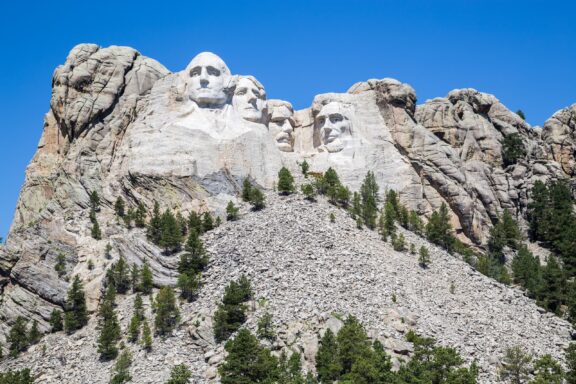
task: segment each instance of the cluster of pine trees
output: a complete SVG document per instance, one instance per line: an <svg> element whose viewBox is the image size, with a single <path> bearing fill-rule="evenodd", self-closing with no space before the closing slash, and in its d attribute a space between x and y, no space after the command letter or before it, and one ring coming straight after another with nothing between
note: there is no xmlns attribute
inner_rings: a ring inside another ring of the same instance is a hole
<svg viewBox="0 0 576 384"><path fill-rule="evenodd" d="M5 372L0 373L0 384L34 384L34 379L30 373L30 369L26 368L21 370L15 371L9 370Z"/></svg>
<svg viewBox="0 0 576 384"><path fill-rule="evenodd" d="M214 324L213 326L215 339L219 343L226 340L243 325L247 318L246 312L247 308L245 303L252 298L253 294L250 281L244 274L236 281L231 281L225 288L223 298L214 315Z"/></svg>

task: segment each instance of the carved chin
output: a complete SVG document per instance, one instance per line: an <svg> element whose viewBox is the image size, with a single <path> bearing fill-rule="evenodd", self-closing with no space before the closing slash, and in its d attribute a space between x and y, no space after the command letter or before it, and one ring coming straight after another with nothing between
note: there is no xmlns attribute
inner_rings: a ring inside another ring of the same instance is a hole
<svg viewBox="0 0 576 384"><path fill-rule="evenodd" d="M338 152L343 150L344 146L343 142L339 139L336 139L331 142L322 146L319 150L322 152L327 152L331 153Z"/></svg>
<svg viewBox="0 0 576 384"><path fill-rule="evenodd" d="M292 152L293 150L291 144L284 142L277 142L276 144L278 149L281 151L286 152Z"/></svg>

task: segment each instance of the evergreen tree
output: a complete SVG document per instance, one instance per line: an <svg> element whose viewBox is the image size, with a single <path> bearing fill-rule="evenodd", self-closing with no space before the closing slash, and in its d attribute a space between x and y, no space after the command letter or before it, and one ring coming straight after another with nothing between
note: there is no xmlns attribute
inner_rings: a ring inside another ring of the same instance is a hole
<svg viewBox="0 0 576 384"><path fill-rule="evenodd" d="M128 333L129 337L128 338L130 342L134 343L138 342L138 340L140 336L140 319L138 315L137 314L133 314L130 321L128 329Z"/></svg>
<svg viewBox="0 0 576 384"><path fill-rule="evenodd" d="M94 218L93 223L93 224L91 231L91 237L97 240L101 240L102 236L100 227L98 222L96 218Z"/></svg>
<svg viewBox="0 0 576 384"><path fill-rule="evenodd" d="M308 172L310 167L306 160L304 160L300 165L300 166L302 173L306 179L308 176Z"/></svg>
<svg viewBox="0 0 576 384"><path fill-rule="evenodd" d="M149 351L152 349L152 345L153 341L151 330L146 319L143 320L142 331L142 344L143 348L147 351Z"/></svg>
<svg viewBox="0 0 576 384"><path fill-rule="evenodd" d="M142 202L139 202L136 211L134 215L134 218L135 226L141 228L145 227L146 215L147 215L146 208Z"/></svg>
<svg viewBox="0 0 576 384"><path fill-rule="evenodd" d="M295 352L291 354L290 358L287 359L286 355L283 351L280 357L278 368L279 368L278 376L278 384L306 384L305 380L302 374L301 357L300 353Z"/></svg>
<svg viewBox="0 0 576 384"><path fill-rule="evenodd" d="M534 366L534 379L530 381L530 384L562 384L564 376L564 371L561 365L547 353L535 361Z"/></svg>
<svg viewBox="0 0 576 384"><path fill-rule="evenodd" d="M292 175L288 169L282 166L278 174L278 191L280 194L287 195L291 194L295 192L294 179Z"/></svg>
<svg viewBox="0 0 576 384"><path fill-rule="evenodd" d="M19 353L24 351L28 348L29 344L29 339L27 334L26 324L27 322L24 317L18 316L15 321L10 330L7 339L8 344L9 342L9 349L11 357L16 357Z"/></svg>
<svg viewBox="0 0 576 384"><path fill-rule="evenodd" d="M208 266L209 258L202 241L196 231L192 229L189 234L185 247L185 253L181 255L178 267L178 272L182 274L187 274L191 276L203 271Z"/></svg>
<svg viewBox="0 0 576 384"><path fill-rule="evenodd" d="M415 211L410 211L408 219L408 229L417 234L421 234L423 230L423 225L422 221L418 215Z"/></svg>
<svg viewBox="0 0 576 384"><path fill-rule="evenodd" d="M536 297L542 283L541 268L539 259L530 252L526 246L522 245L519 249L517 254L512 261L512 269L515 283L519 284L527 290L529 296L532 298Z"/></svg>
<svg viewBox="0 0 576 384"><path fill-rule="evenodd" d="M135 295L133 308L134 314L139 320L140 321L144 320L144 311L142 298L140 294L139 293Z"/></svg>
<svg viewBox="0 0 576 384"><path fill-rule="evenodd" d="M161 288L155 299L156 306L155 329L156 333L163 336L171 334L177 325L179 320L179 311L176 302L174 291L171 287L166 286Z"/></svg>
<svg viewBox="0 0 576 384"><path fill-rule="evenodd" d="M189 368L184 364L180 364L173 367L171 371L170 378L165 384L186 384L190 383L190 379L192 374Z"/></svg>
<svg viewBox="0 0 576 384"><path fill-rule="evenodd" d="M131 206L122 218L127 228L132 228L132 222L134 219L136 215L136 214L133 208Z"/></svg>
<svg viewBox="0 0 576 384"><path fill-rule="evenodd" d="M565 376L567 384L576 384L576 343L573 342L567 347L565 355L566 366L567 370Z"/></svg>
<svg viewBox="0 0 576 384"><path fill-rule="evenodd" d="M167 209L163 214L161 218L161 236L160 240L159 245L164 248L166 253L172 253L178 251L181 245L182 241L182 231L176 218L170 209Z"/></svg>
<svg viewBox="0 0 576 384"><path fill-rule="evenodd" d="M114 369L115 373L111 380L111 384L122 384L131 381L132 378L129 372L129 369L132 363L132 356L130 350L125 349L120 355L115 365Z"/></svg>
<svg viewBox="0 0 576 384"><path fill-rule="evenodd" d="M531 355L527 354L519 347L512 347L514 348L509 348L505 351L505 355L503 359L502 366L499 373L502 380L509 380L513 384L521 384L525 382L530 372L530 364L532 359Z"/></svg>
<svg viewBox="0 0 576 384"><path fill-rule="evenodd" d="M193 231L196 231L200 236L204 231L204 229L202 223L202 218L199 214L194 211L191 211L188 217L188 229L189 233Z"/></svg>
<svg viewBox="0 0 576 384"><path fill-rule="evenodd" d="M199 273L187 274L189 273L181 273L178 278L177 285L180 290L181 297L185 299L189 302L193 301L196 297L200 288L201 282L201 274Z"/></svg>
<svg viewBox="0 0 576 384"><path fill-rule="evenodd" d="M316 192L314 187L312 184L308 183L309 184L305 184L301 185L301 190L307 200L311 201L315 201L316 197Z"/></svg>
<svg viewBox="0 0 576 384"><path fill-rule="evenodd" d="M337 334L338 352L338 357L340 365L342 369L341 373L344 374L351 372L354 362L360 358L364 358L369 354L370 344L366 333L361 323L353 316L349 316L345 321L343 326Z"/></svg>
<svg viewBox="0 0 576 384"><path fill-rule="evenodd" d="M360 191L361 198L362 202L362 217L365 224L368 228L373 229L376 227L376 222L378 210L377 206L378 200L378 192L379 188L376 182L374 174L372 171L369 171L365 177L361 186Z"/></svg>
<svg viewBox="0 0 576 384"><path fill-rule="evenodd" d="M239 280L230 282L226 287L222 302L215 313L214 318L214 334L217 342L221 342L227 339L232 334L239 329L246 320L246 307L243 303L252 298L252 293L250 281L245 276L241 276Z"/></svg>
<svg viewBox="0 0 576 384"><path fill-rule="evenodd" d="M63 330L63 325L62 312L56 309L54 309L51 313L50 319L49 322L51 326L51 331L54 332L58 332Z"/></svg>
<svg viewBox="0 0 576 384"><path fill-rule="evenodd" d="M65 257L63 253L59 253L56 258L56 263L54 267L54 268L60 278L66 274L66 262Z"/></svg>
<svg viewBox="0 0 576 384"><path fill-rule="evenodd" d="M151 270L147 262L145 261L141 269L140 278L139 291L146 295L152 294L153 284L153 275Z"/></svg>
<svg viewBox="0 0 576 384"><path fill-rule="evenodd" d="M245 178L243 182L243 187L241 196L243 201L247 202L251 202L252 192L252 185L249 180L248 178Z"/></svg>
<svg viewBox="0 0 576 384"><path fill-rule="evenodd" d="M234 221L238 219L238 216L239 208L235 206L233 202L231 201L230 200L226 208L227 220L230 221Z"/></svg>
<svg viewBox="0 0 576 384"><path fill-rule="evenodd" d="M274 327L272 319L272 315L270 313L266 313L259 319L257 329L257 334L258 338L267 340L271 342L275 341L276 334L274 330Z"/></svg>
<svg viewBox="0 0 576 384"><path fill-rule="evenodd" d="M383 229L381 229L383 235L384 234L391 235L395 233L395 223L397 219L397 215L396 208L397 205L395 192L392 189L387 195L384 207L382 224L383 222Z"/></svg>
<svg viewBox="0 0 576 384"><path fill-rule="evenodd" d="M65 321L64 325L67 333L72 333L76 330L81 328L88 323L88 317L84 289L79 277L75 275L71 287L68 291L66 306Z"/></svg>
<svg viewBox="0 0 576 384"><path fill-rule="evenodd" d="M399 234L398 236L394 236L392 242L393 249L396 251L402 252L406 250L405 239L403 234Z"/></svg>
<svg viewBox="0 0 576 384"><path fill-rule="evenodd" d="M162 238L162 230L163 230L162 226L163 222L162 221L162 217L160 213L160 207L158 202L155 202L154 205L152 216L148 225L147 232L147 236L150 241L155 244L159 245Z"/></svg>
<svg viewBox="0 0 576 384"><path fill-rule="evenodd" d="M228 353L226 359L219 369L222 384L240 384L263 383L272 383L278 381L278 359L272 355L269 350L260 346L255 336L250 333L247 329L241 329L234 339L228 341L225 346L225 349Z"/></svg>
<svg viewBox="0 0 576 384"><path fill-rule="evenodd" d="M452 230L450 223L450 219L447 206L443 203L442 204L438 211L434 211L426 227L426 236L431 242L440 246L451 252L454 241L454 238L451 232Z"/></svg>
<svg viewBox="0 0 576 384"><path fill-rule="evenodd" d="M118 293L125 294L130 289L131 285L131 281L130 268L125 259L121 254L117 262L113 263L106 273L106 281L108 285L113 285Z"/></svg>
<svg viewBox="0 0 576 384"><path fill-rule="evenodd" d="M337 188L336 193L336 200L338 205L345 209L347 209L350 203L350 201L351 191L346 187L342 185L341 185Z"/></svg>
<svg viewBox="0 0 576 384"><path fill-rule="evenodd" d="M92 211L96 212L100 210L100 199L98 194L97 191L92 191L90 195L90 206Z"/></svg>
<svg viewBox="0 0 576 384"><path fill-rule="evenodd" d="M525 157L527 153L520 134L516 133L512 133L504 137L502 144L502 158L505 166L508 166L514 164L521 158Z"/></svg>
<svg viewBox="0 0 576 384"><path fill-rule="evenodd" d="M119 196L116 201L114 207L116 215L121 218L125 216L125 204L123 199Z"/></svg>
<svg viewBox="0 0 576 384"><path fill-rule="evenodd" d="M132 291L135 292L133 293L138 292L139 288L140 280L140 269L137 264L133 263L130 269L130 283L132 287Z"/></svg>
<svg viewBox="0 0 576 384"><path fill-rule="evenodd" d="M565 287L564 282L565 280L563 271L555 256L549 256L546 261L546 265L542 270L542 280L541 289L539 295L539 301L543 304L545 308L552 312L559 313L560 307L564 300L564 289Z"/></svg>
<svg viewBox="0 0 576 384"><path fill-rule="evenodd" d="M429 251L428 250L425 246L421 246L419 252L419 257L418 262L419 260L419 265L423 268L427 268L430 263Z"/></svg>
<svg viewBox="0 0 576 384"><path fill-rule="evenodd" d="M253 208L252 209L256 211L263 209L265 206L265 197L263 193L257 188L252 188L252 190L249 201Z"/></svg>
<svg viewBox="0 0 576 384"><path fill-rule="evenodd" d="M28 336L28 344L31 345L35 344L39 342L42 336L38 328L38 324L37 320L33 320L33 322L30 330Z"/></svg>
<svg viewBox="0 0 576 384"><path fill-rule="evenodd" d="M99 318L99 322L98 324L100 333L98 339L98 351L102 360L110 360L116 358L118 352L117 343L120 338L120 326L114 308L115 289L113 285L109 285L98 312Z"/></svg>
<svg viewBox="0 0 576 384"><path fill-rule="evenodd" d="M5 372L0 373L0 384L34 384L34 379L30 372L30 369L26 368L21 370L15 371L9 370Z"/></svg>
<svg viewBox="0 0 576 384"><path fill-rule="evenodd" d="M209 212L205 212L202 217L202 221L203 233L207 232L213 229L214 227L214 221L210 213Z"/></svg>
<svg viewBox="0 0 576 384"><path fill-rule="evenodd" d="M316 369L320 383L331 383L339 379L341 370L342 370L341 363L338 357L338 345L334 333L328 328L325 332L320 342L320 345L316 357Z"/></svg>
<svg viewBox="0 0 576 384"><path fill-rule="evenodd" d="M352 201L351 214L353 219L355 219L362 216L362 207L360 194L358 192L354 192L353 194Z"/></svg>
<svg viewBox="0 0 576 384"><path fill-rule="evenodd" d="M517 110L516 113L522 120L526 120L524 112L521 110Z"/></svg>

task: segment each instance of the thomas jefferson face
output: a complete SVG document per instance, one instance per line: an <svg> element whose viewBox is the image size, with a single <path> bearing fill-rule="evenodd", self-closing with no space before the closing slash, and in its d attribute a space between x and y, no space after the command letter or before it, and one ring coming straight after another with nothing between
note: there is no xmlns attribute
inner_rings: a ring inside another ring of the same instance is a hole
<svg viewBox="0 0 576 384"><path fill-rule="evenodd" d="M254 122L263 122L263 112L266 106L266 96L262 85L255 79L251 77L240 77L237 83L232 101L232 103L235 109L243 119Z"/></svg>
<svg viewBox="0 0 576 384"><path fill-rule="evenodd" d="M293 151L293 136L292 136L294 124L292 117L293 115L293 110L291 104L286 102L282 102L280 103L276 103L272 105L268 105L268 109L270 114L268 127L272 135L274 135L278 149L284 152L289 152Z"/></svg>
<svg viewBox="0 0 576 384"><path fill-rule="evenodd" d="M323 107L316 118L316 124L319 129L320 137L321 142L329 152L336 152L342 150L344 146L344 139L351 135L350 122L348 118L343 113L342 106L336 102L330 102Z"/></svg>
<svg viewBox="0 0 576 384"><path fill-rule="evenodd" d="M204 52L197 55L190 63L187 68L189 79L188 81L190 98L196 102L201 107L217 108L223 106L226 102L228 98L226 90L231 78L230 72L228 68L221 58L214 54L209 52Z"/></svg>

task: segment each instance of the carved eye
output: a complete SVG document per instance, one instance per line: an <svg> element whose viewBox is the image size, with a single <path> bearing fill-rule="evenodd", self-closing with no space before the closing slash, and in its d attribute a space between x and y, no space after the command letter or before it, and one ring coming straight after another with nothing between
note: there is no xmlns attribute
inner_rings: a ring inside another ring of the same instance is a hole
<svg viewBox="0 0 576 384"><path fill-rule="evenodd" d="M255 90L254 89L253 93L255 97L260 98L261 98L261 95L259 91Z"/></svg>
<svg viewBox="0 0 576 384"><path fill-rule="evenodd" d="M247 93L247 89L245 88L241 88L236 90L235 95L245 95Z"/></svg>
<svg viewBox="0 0 576 384"><path fill-rule="evenodd" d="M318 119L318 123L321 127L322 126L325 124L325 119L326 118L322 117Z"/></svg>
<svg viewBox="0 0 576 384"><path fill-rule="evenodd" d="M342 115L336 114L330 116L330 121L333 123L335 123L343 121L343 119Z"/></svg>
<svg viewBox="0 0 576 384"><path fill-rule="evenodd" d="M207 73L212 76L220 76L220 71L217 69L213 67L209 66L208 68L207 66Z"/></svg>
<svg viewBox="0 0 576 384"><path fill-rule="evenodd" d="M201 68L197 67L194 67L190 72L190 77L193 77L200 76L201 72Z"/></svg>

